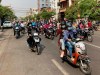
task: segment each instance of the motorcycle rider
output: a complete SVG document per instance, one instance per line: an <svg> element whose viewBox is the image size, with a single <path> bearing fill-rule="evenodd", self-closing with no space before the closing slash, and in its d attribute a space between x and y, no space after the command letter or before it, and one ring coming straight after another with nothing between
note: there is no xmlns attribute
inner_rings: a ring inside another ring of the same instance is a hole
<svg viewBox="0 0 100 75"><path fill-rule="evenodd" d="M35 52L33 49L33 47L35 43L35 42L32 35L30 34L29 33L27 40L27 42L29 46L30 50L33 50L31 51Z"/></svg>
<svg viewBox="0 0 100 75"><path fill-rule="evenodd" d="M72 39L74 39L73 32L71 31L71 27L66 27L66 28L63 32L63 37L64 35L63 39L65 44L65 48L66 46L68 51L69 49L69 52L72 62L74 59L72 55L73 46Z"/></svg>
<svg viewBox="0 0 100 75"><path fill-rule="evenodd" d="M17 26L19 29L19 35L20 37L20 33L21 27L19 21L17 21L14 26L14 37L15 35L15 30Z"/></svg>
<svg viewBox="0 0 100 75"><path fill-rule="evenodd" d="M36 20L32 20L32 22L31 22L33 30L37 32L37 25L35 21Z"/></svg>
<svg viewBox="0 0 100 75"><path fill-rule="evenodd" d="M20 24L21 26L21 31L24 30L25 32L25 25L23 21L22 20Z"/></svg>

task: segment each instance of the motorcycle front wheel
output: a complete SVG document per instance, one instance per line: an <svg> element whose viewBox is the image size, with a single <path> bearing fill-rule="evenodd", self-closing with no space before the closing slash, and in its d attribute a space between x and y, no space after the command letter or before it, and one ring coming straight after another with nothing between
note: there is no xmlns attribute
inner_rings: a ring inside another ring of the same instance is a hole
<svg viewBox="0 0 100 75"><path fill-rule="evenodd" d="M80 64L80 70L86 75L91 75L91 69L89 63L83 62L81 63Z"/></svg>
<svg viewBox="0 0 100 75"><path fill-rule="evenodd" d="M16 39L18 39L19 38L18 34L15 35Z"/></svg>
<svg viewBox="0 0 100 75"><path fill-rule="evenodd" d="M37 55L40 55L40 45L37 45L36 49L37 47Z"/></svg>

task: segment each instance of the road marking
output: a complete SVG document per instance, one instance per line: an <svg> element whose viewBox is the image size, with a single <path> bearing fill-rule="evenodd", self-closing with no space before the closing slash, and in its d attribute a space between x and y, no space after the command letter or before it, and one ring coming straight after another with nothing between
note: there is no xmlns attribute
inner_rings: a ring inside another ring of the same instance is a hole
<svg viewBox="0 0 100 75"><path fill-rule="evenodd" d="M64 75L68 75L70 74L63 69L65 68L61 68L63 67L54 59L52 59L52 61L55 65L63 74Z"/></svg>
<svg viewBox="0 0 100 75"><path fill-rule="evenodd" d="M92 46L100 49L100 46L98 46L91 44L85 42L86 44Z"/></svg>

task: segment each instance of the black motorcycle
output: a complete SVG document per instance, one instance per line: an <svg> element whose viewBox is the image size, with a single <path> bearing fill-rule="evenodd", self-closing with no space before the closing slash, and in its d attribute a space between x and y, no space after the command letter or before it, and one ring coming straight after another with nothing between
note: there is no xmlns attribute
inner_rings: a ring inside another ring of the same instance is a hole
<svg viewBox="0 0 100 75"><path fill-rule="evenodd" d="M15 30L15 36L17 40L20 36L20 31L19 27L16 27Z"/></svg>
<svg viewBox="0 0 100 75"><path fill-rule="evenodd" d="M57 27L55 25L53 28L53 33L55 37L57 34Z"/></svg>
<svg viewBox="0 0 100 75"><path fill-rule="evenodd" d="M35 50L36 48L37 55L40 55L40 42L41 40L39 36L34 34L38 34L36 33L32 34L35 36L33 38L35 42L34 47Z"/></svg>
<svg viewBox="0 0 100 75"><path fill-rule="evenodd" d="M83 29L85 30L81 30L80 37L82 40L86 40L90 42L94 41L93 40L93 37L90 31L88 30L90 29Z"/></svg>
<svg viewBox="0 0 100 75"><path fill-rule="evenodd" d="M54 38L54 32L53 28L49 28L46 30L45 37L50 39L53 40Z"/></svg>

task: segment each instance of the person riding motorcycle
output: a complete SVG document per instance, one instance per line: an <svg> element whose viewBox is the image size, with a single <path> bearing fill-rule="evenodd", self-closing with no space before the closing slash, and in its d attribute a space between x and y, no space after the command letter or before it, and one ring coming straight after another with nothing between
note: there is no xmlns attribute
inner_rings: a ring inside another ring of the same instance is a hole
<svg viewBox="0 0 100 75"><path fill-rule="evenodd" d="M32 34L32 27L31 23L28 23L27 30L28 35L31 34Z"/></svg>
<svg viewBox="0 0 100 75"><path fill-rule="evenodd" d="M33 49L33 47L35 43L35 42L32 35L30 34L29 33L27 40L28 45L31 51L32 50L34 53L35 51Z"/></svg>
<svg viewBox="0 0 100 75"><path fill-rule="evenodd" d="M19 22L16 22L14 26L14 35L15 37L15 32L17 26L19 29L19 35L20 37L20 33L21 27Z"/></svg>
<svg viewBox="0 0 100 75"><path fill-rule="evenodd" d="M72 39L74 39L73 32L72 32L70 27L66 27L66 28L63 32L63 37L64 35L63 39L64 39L65 46L67 49L68 50L69 50L70 55L72 62L74 60L72 54L73 46Z"/></svg>
<svg viewBox="0 0 100 75"><path fill-rule="evenodd" d="M25 25L23 21L22 20L20 24L21 26L21 31L25 31Z"/></svg>

